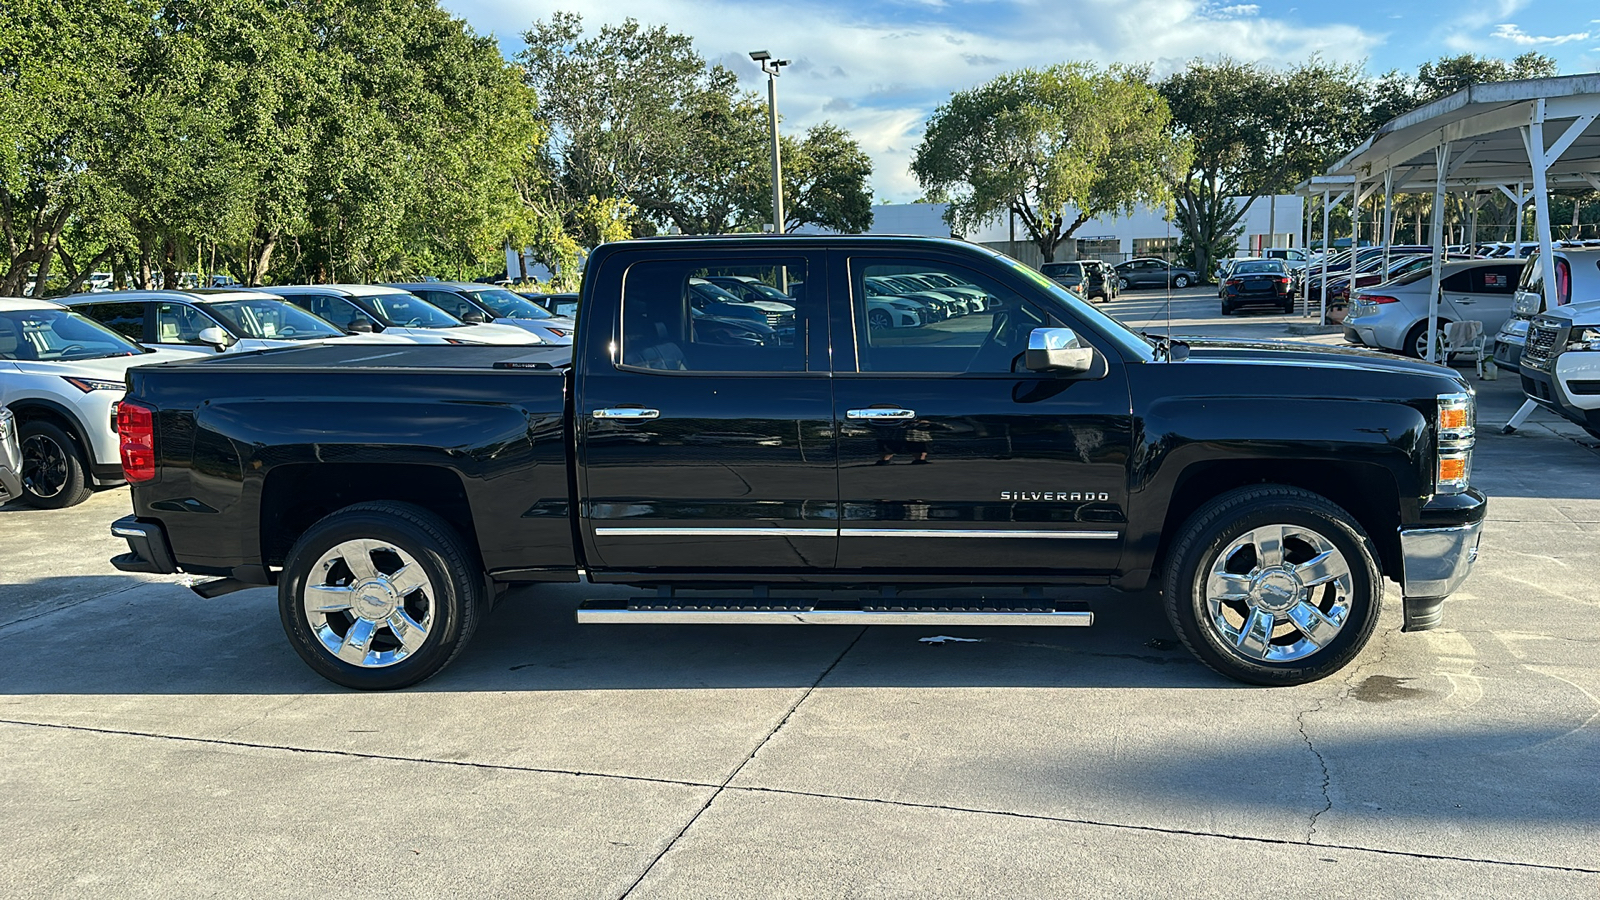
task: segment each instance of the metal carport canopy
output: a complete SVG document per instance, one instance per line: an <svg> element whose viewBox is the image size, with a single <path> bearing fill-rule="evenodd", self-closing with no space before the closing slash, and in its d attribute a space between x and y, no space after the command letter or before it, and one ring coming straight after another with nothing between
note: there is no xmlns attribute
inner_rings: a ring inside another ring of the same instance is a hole
<svg viewBox="0 0 1600 900"><path fill-rule="evenodd" d="M1600 72L1568 76L1474 85L1395 118L1326 171L1328 176L1350 178L1359 197L1362 182L1381 181L1385 192L1385 241L1389 233L1392 192L1432 192L1435 197L1432 227L1434 285L1429 310L1428 335L1437 333L1443 243L1443 198L1450 192L1498 188L1521 207L1529 198L1535 202L1535 228L1545 285L1555 285L1548 200L1550 190L1600 190ZM1429 339L1426 357L1433 359L1437 339ZM1523 189L1531 184L1531 199Z"/></svg>

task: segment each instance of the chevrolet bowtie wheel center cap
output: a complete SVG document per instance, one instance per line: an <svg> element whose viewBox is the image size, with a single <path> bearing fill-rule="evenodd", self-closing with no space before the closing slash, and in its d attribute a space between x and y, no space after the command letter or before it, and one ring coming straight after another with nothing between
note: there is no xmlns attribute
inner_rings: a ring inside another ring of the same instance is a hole
<svg viewBox="0 0 1600 900"><path fill-rule="evenodd" d="M387 582L381 579L367 579L358 583L354 592L355 602L352 606L353 611L362 618L374 621L384 620L395 610L401 599Z"/></svg>
<svg viewBox="0 0 1600 900"><path fill-rule="evenodd" d="M1261 609L1277 612L1286 611L1299 601L1304 588L1300 581L1292 572L1281 570L1267 570L1256 576L1250 591L1251 605Z"/></svg>

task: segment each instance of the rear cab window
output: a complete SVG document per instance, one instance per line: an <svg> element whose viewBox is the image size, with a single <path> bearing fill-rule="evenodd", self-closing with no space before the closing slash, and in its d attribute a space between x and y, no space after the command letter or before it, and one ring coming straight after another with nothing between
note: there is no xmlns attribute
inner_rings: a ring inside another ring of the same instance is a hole
<svg viewBox="0 0 1600 900"><path fill-rule="evenodd" d="M737 372L757 374L807 372L807 357L813 323L824 320L822 297L812 297L808 289L809 268L803 258L748 259L732 260L725 256L699 258L688 254L682 257L633 262L624 273L621 310L620 364L623 368L662 372ZM736 295L710 279L729 277L747 278L771 288L758 300Z"/></svg>

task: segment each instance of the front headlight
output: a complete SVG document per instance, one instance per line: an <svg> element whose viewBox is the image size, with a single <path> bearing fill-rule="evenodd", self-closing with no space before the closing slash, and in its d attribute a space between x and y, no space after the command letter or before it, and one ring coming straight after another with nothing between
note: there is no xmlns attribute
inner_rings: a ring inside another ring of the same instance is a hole
<svg viewBox="0 0 1600 900"><path fill-rule="evenodd" d="M1567 351L1600 351L1600 327L1590 327L1575 330L1575 334L1566 346Z"/></svg>
<svg viewBox="0 0 1600 900"><path fill-rule="evenodd" d="M126 387L125 382L99 379L61 376L66 381L85 393L102 390L119 391L125 391Z"/></svg>
<svg viewBox="0 0 1600 900"><path fill-rule="evenodd" d="M14 427L14 415L8 408L0 408L0 441L4 440L11 434Z"/></svg>
<svg viewBox="0 0 1600 900"><path fill-rule="evenodd" d="M1529 293L1517 293L1513 303L1513 311L1517 316L1530 317L1540 312L1541 297L1537 294Z"/></svg>
<svg viewBox="0 0 1600 900"><path fill-rule="evenodd" d="M1500 335L1512 336L1525 339L1531 320L1518 318L1512 318L1507 320L1502 326L1499 332Z"/></svg>
<svg viewBox="0 0 1600 900"><path fill-rule="evenodd" d="M1468 393L1438 394L1438 408L1436 424L1436 492L1442 494L1458 494L1467 490L1470 477L1472 449L1475 443L1475 406L1473 394Z"/></svg>

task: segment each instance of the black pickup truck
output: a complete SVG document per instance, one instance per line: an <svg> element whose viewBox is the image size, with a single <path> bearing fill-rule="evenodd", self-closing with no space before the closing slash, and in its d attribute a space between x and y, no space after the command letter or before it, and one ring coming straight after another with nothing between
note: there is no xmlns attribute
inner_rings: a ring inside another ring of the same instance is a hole
<svg viewBox="0 0 1600 900"><path fill-rule="evenodd" d="M1376 627L1385 577L1402 585L1405 630L1432 628L1475 557L1487 499L1470 485L1474 392L1450 369L1355 351L1144 338L1024 265L966 242L917 238L744 236L637 240L598 247L587 263L575 345L546 349L419 345L298 348L131 369L118 429L135 512L112 526L131 548L113 561L121 570L222 576L195 588L206 595L276 583L282 622L295 649L321 675L350 688L401 688L438 672L460 651L499 595L511 586L577 580L638 586L642 597L581 604L579 621L967 625L1087 625L1094 611L1062 594L1073 585L1162 590L1171 624L1192 653L1220 673L1254 684L1297 684L1329 675L1355 657ZM695 288L730 276L764 288L749 320L708 313Z"/></svg>

